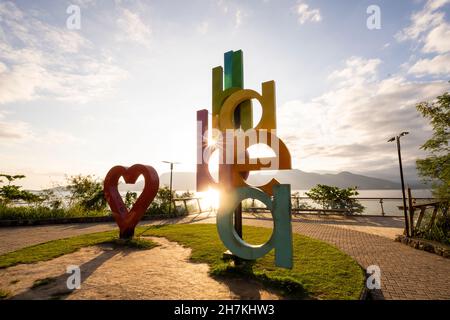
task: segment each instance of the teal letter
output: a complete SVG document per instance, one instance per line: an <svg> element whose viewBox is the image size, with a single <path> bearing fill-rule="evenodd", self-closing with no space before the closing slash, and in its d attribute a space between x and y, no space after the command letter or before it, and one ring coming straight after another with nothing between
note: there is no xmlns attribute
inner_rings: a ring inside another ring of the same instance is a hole
<svg viewBox="0 0 450 320"><path fill-rule="evenodd" d="M291 214L290 185L274 185L273 190L274 198L273 203L267 194L258 189L249 187L243 187L235 189L222 196L224 197L221 201L221 206L217 215L217 225L219 236L226 247L235 255L243 259L250 260L254 260L262 257L274 248L275 250L275 262L276 266L286 268L292 268L293 260ZM271 212L273 217L274 225L272 236L265 244L259 245L251 245L247 243L236 233L233 223L233 214L235 209L239 203L248 198L256 199L264 203Z"/></svg>

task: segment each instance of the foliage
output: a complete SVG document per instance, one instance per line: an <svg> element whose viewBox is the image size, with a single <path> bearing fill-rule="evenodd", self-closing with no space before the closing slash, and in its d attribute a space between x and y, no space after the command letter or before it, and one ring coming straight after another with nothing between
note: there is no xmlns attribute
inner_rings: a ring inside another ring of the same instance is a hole
<svg viewBox="0 0 450 320"><path fill-rule="evenodd" d="M0 204L0 220L31 220L54 219L59 218L90 217L107 216L108 212L104 210L100 210L96 211L90 210L88 211L78 205L74 205L67 208L57 208L57 209L41 205L35 206L8 206L4 204Z"/></svg>
<svg viewBox="0 0 450 320"><path fill-rule="evenodd" d="M231 262L222 260L222 255L225 249L217 233L216 226L212 224L193 224L191 225L173 225L146 227L140 227L136 229L136 234L164 237L171 241L175 241L192 249L191 258L192 262L208 263L212 274L221 277L230 277L237 275L241 278L254 279L279 289L291 296L310 299L358 299L364 284L364 272L353 259L338 249L324 242L306 237L295 233L293 238L294 256L294 266L292 270L274 267L274 256L273 252L254 262L246 263L242 266L234 266ZM52 241L5 254L0 256L0 269L23 263L31 263L53 259L64 254L72 253L83 247L104 243L117 243L118 231L108 231ZM271 236L272 229L244 226L244 234L246 242L259 243Z"/></svg>
<svg viewBox="0 0 450 320"><path fill-rule="evenodd" d="M34 203L42 201L39 196L32 193L28 191L21 190L21 186L10 184L16 180L25 178L25 175L16 175L0 174L0 177L4 177L8 180L8 184L1 187L0 190L0 202L7 205L15 201L24 201L28 203Z"/></svg>
<svg viewBox="0 0 450 320"><path fill-rule="evenodd" d="M328 210L345 210L349 213L360 213L364 211L364 206L362 206L356 198L350 198L356 196L359 194L356 188L344 188L342 189L338 187L318 184L308 192L304 193L315 202L322 206L323 209Z"/></svg>
<svg viewBox="0 0 450 320"><path fill-rule="evenodd" d="M135 192L127 191L126 195L125 196L125 204L128 209L132 209L131 208L135 202L137 198L137 193Z"/></svg>
<svg viewBox="0 0 450 320"><path fill-rule="evenodd" d="M70 203L80 206L86 210L102 210L106 208L106 200L104 194L103 188L103 184L90 175L85 176L81 175L78 175L67 178L69 183L67 187L71 194Z"/></svg>
<svg viewBox="0 0 450 320"><path fill-rule="evenodd" d="M421 149L429 152L428 157L416 161L418 171L420 176L427 182L431 182L433 189L433 195L438 198L443 200L450 201L450 149L449 145L450 131L450 94L447 92L437 98L434 102L423 102L417 105L416 107L420 114L429 120L433 130L433 136L422 145Z"/></svg>
<svg viewBox="0 0 450 320"><path fill-rule="evenodd" d="M195 194L194 193L189 191L188 189L187 191L183 192L179 195L177 193L177 197L184 198L190 198L194 197Z"/></svg>
<svg viewBox="0 0 450 320"><path fill-rule="evenodd" d="M450 149L449 145L450 131L450 94L446 92L442 95L437 97L435 101L429 102L423 102L416 106L417 109L421 115L429 120L433 130L433 136L422 145L420 148L430 153L427 157L416 161L418 172L425 182L430 182L432 187L433 196L444 201L440 209L441 216L432 227L423 234L423 237L428 239L446 243L450 243L450 225L448 216L445 213L449 210L450 196Z"/></svg>
<svg viewBox="0 0 450 320"><path fill-rule="evenodd" d="M146 212L146 214L168 214L169 212L169 207L172 199L176 198L176 193L173 189L171 194L170 189L170 188L166 186L162 186L164 187L160 187L155 198L149 207ZM171 212L173 213L177 213L178 212L174 209L173 202L172 204L172 208Z"/></svg>
<svg viewBox="0 0 450 320"><path fill-rule="evenodd" d="M430 240L435 241L448 245L450 245L450 215L442 213L436 216L435 224L430 227L429 226L429 216L426 216L421 223L421 227L418 233L419 237Z"/></svg>

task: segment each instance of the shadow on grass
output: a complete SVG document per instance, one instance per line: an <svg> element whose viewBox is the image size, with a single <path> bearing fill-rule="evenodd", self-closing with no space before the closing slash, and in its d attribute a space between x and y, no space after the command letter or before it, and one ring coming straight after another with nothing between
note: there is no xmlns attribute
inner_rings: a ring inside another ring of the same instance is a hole
<svg viewBox="0 0 450 320"><path fill-rule="evenodd" d="M72 274L64 273L56 277L42 279L36 280L31 288L17 295L11 296L10 299L18 300L41 299L64 299L74 291L67 288L67 282L68 278ZM105 250L99 255L87 262L79 266L81 273L81 285L103 264L108 260L121 252L116 250Z"/></svg>
<svg viewBox="0 0 450 320"><path fill-rule="evenodd" d="M278 296L281 299L287 300L292 299L302 299L309 300L313 299L303 287L301 284L284 279L269 278L264 274L255 272L255 261L244 260L237 258L235 258L228 261L227 267L217 268L211 271L211 275L218 281L228 286L229 290L242 299L249 299L249 297L256 297L256 299L262 299L261 293L262 289L266 291L270 294Z"/></svg>
<svg viewBox="0 0 450 320"><path fill-rule="evenodd" d="M121 254L125 256L133 252L127 249L144 250L149 250L159 245L151 241L139 239L125 240L115 239L113 240L99 244L103 249L102 253L85 263L79 266L81 273L80 282L81 280L81 285L101 266L107 261L119 254ZM73 274L65 273L58 276L36 280L32 286L26 291L14 296L8 297L11 299L18 300L41 299L46 299L55 300L64 299L70 295L74 290L68 289L67 284L67 280Z"/></svg>

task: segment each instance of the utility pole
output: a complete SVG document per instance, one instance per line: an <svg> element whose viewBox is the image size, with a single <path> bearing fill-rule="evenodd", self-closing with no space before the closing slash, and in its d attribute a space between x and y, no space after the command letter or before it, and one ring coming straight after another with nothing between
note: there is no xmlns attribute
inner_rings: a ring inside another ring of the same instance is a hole
<svg viewBox="0 0 450 320"><path fill-rule="evenodd" d="M163 163L167 163L170 164L170 188L169 186L170 191L170 195L169 210L169 215L171 214L172 200L173 202L172 195L172 186L173 170L174 164L179 164L179 162L162 161Z"/></svg>
<svg viewBox="0 0 450 320"><path fill-rule="evenodd" d="M406 236L410 237L410 233L408 217L406 199L405 188L403 170L402 164L401 151L400 138L410 133L408 132L402 132L401 134L388 140L388 142L392 142L395 140L397 144L397 147L399 164L401 183L402 191L403 209L404 213L405 223Z"/></svg>

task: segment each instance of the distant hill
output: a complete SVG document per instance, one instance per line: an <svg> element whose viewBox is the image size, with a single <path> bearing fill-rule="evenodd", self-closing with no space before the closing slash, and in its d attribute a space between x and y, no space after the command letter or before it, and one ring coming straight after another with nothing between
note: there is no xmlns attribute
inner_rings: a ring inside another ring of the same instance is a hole
<svg viewBox="0 0 450 320"><path fill-rule="evenodd" d="M323 184L337 186L343 188L357 186L360 190L383 189L396 189L401 188L400 183L382 179L346 172L342 172L335 174L324 174L305 172L297 169L279 171L272 175L263 171L252 173L249 178L249 183L256 185L267 182L272 176L282 183L291 184L293 190L302 190L309 189L319 184ZM194 172L173 172L173 188L176 190L195 190L196 184L196 176ZM163 173L160 177L160 184L169 185L170 177L170 173ZM413 184L411 188L422 188L423 186L419 184Z"/></svg>
<svg viewBox="0 0 450 320"><path fill-rule="evenodd" d="M297 169L279 171L274 174L271 172L266 171L252 172L248 180L251 185L260 185L269 181L272 177L276 179L281 183L291 184L293 190L307 190L319 184L337 186L341 188L357 186L361 190L382 190L397 189L401 188L400 183L387 180L356 174L349 172L342 172L335 174L322 174L302 171ZM174 190L183 190L195 191L196 187L196 176L195 172L173 172L173 186ZM119 191L140 191L143 187L143 180L137 183L129 186L123 183L119 184ZM169 185L170 177L170 173L167 172L160 175L160 185ZM418 182L409 182L412 189L425 189L430 188ZM51 188L55 191L66 191L64 187Z"/></svg>

